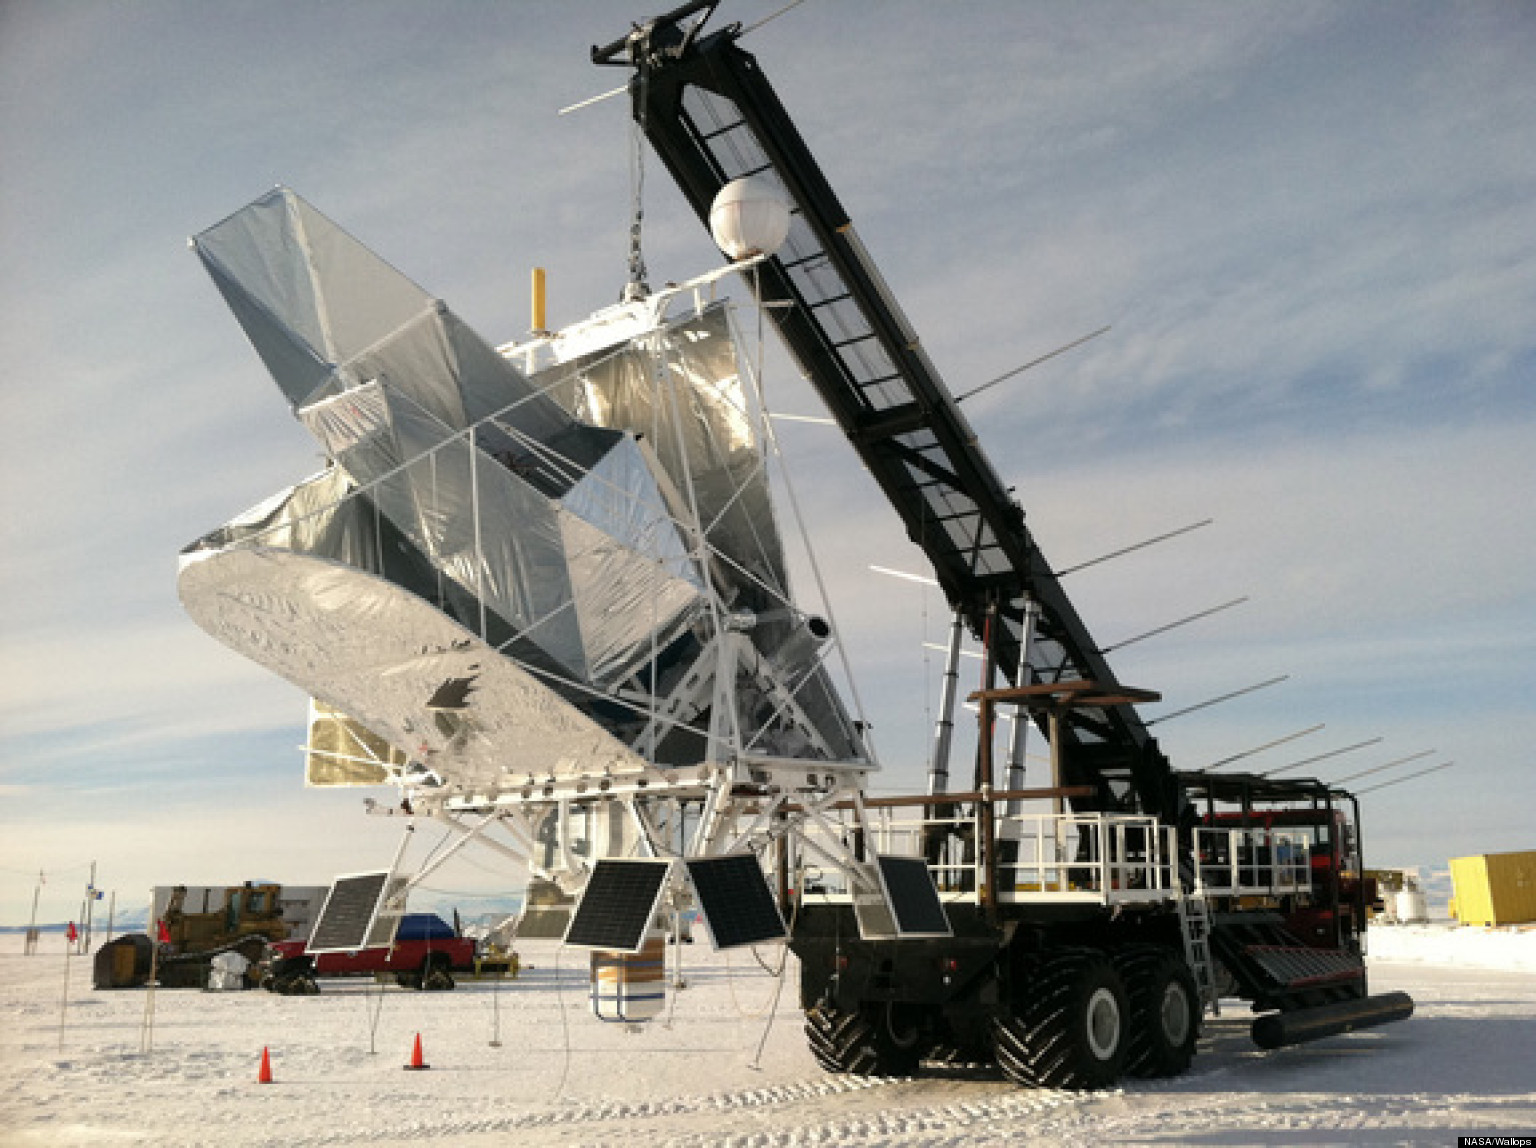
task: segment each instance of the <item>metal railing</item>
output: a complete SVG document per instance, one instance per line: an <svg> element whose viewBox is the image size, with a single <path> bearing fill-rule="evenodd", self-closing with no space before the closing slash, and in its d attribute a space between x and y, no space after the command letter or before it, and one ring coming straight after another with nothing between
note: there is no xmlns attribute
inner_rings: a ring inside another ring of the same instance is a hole
<svg viewBox="0 0 1536 1148"><path fill-rule="evenodd" d="M1176 830L1147 815L1092 813L996 814L992 839L997 852L998 904L1045 902L1116 904L1167 901L1181 896ZM846 849L890 855L926 857L941 898L948 903L979 903L987 871L979 846L979 822L971 806L958 805L868 809L869 833L861 843L849 824L840 843ZM1277 832L1262 828L1196 828L1197 877L1196 896L1283 896L1311 891L1310 839L1305 833ZM818 874L813 891L835 899L848 894L842 875L829 871Z"/></svg>
<svg viewBox="0 0 1536 1148"><path fill-rule="evenodd" d="M1116 903L1166 901L1178 895L1176 833L1150 816L1095 813L1031 814L996 815L994 823L998 903L1057 902ZM971 811L936 816L909 809L870 809L870 834L863 846L879 854L926 857L942 899L951 903L976 903L986 880L986 868L978 847L978 820ZM816 891L831 898L846 895L846 886L837 873L821 873ZM852 830L842 844L852 849Z"/></svg>
<svg viewBox="0 0 1536 1148"><path fill-rule="evenodd" d="M1263 828L1234 829L1199 828L1195 835L1200 890L1207 895L1235 895L1264 896L1302 893L1311 890L1310 840L1305 834L1279 833Z"/></svg>

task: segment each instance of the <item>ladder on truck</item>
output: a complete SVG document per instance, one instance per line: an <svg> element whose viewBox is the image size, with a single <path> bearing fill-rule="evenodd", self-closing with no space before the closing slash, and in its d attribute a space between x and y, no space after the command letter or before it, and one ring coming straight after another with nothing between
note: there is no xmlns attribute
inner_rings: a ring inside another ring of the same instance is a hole
<svg viewBox="0 0 1536 1148"><path fill-rule="evenodd" d="M1210 941L1210 914L1207 900L1202 893L1177 897L1176 904L1186 959L1193 973L1202 1002L1209 1006L1213 1016L1220 1016L1219 995L1216 987Z"/></svg>

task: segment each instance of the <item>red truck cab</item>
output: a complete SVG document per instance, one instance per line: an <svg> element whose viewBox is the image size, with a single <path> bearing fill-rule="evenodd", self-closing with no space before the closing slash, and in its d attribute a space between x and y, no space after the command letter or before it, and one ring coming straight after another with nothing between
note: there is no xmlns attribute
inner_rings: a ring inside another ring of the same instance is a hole
<svg viewBox="0 0 1536 1148"><path fill-rule="evenodd" d="M397 983L406 988L441 992L455 988L452 971L472 971L476 964L476 941L461 936L436 914L404 914L392 945L309 954L303 940L274 942L270 947L269 968L261 983L271 991L287 995L302 995L318 992L317 977L394 974Z"/></svg>

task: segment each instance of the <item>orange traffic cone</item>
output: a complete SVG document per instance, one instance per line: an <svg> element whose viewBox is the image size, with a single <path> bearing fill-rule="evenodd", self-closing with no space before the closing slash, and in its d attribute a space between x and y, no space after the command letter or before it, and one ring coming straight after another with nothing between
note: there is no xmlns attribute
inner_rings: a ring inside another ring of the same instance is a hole
<svg viewBox="0 0 1536 1148"><path fill-rule="evenodd" d="M262 1053L260 1067L258 1077L258 1083L265 1084L269 1084L273 1083L273 1079L268 1048L264 1045Z"/></svg>
<svg viewBox="0 0 1536 1148"><path fill-rule="evenodd" d="M431 1066L423 1062L421 1035L416 1033L411 1062L403 1067L408 1070L426 1070Z"/></svg>

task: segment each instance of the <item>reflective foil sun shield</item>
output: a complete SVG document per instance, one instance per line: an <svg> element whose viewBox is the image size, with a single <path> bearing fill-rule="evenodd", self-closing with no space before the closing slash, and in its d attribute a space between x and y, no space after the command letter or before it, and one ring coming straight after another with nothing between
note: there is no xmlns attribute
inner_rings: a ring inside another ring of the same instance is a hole
<svg viewBox="0 0 1536 1148"><path fill-rule="evenodd" d="M476 712L463 713L451 736L433 716L414 713L434 692L427 665L407 674L419 698L353 672L343 687L324 641L338 641L392 674L406 671L377 660L405 654L413 641L462 645L449 624L393 634L420 611L384 607L389 595L360 575L373 575L415 596L482 643L478 663L505 659L532 673L550 696L526 725L554 729L552 707L569 706L616 733L627 719L617 708L592 706L593 688L607 693L687 630L703 609L702 583L673 520L654 460L631 433L581 423L543 395L448 310L291 192L280 188L196 238L195 247L289 401L332 460L326 472L190 546L183 559L182 598L201 625L409 754L459 752L497 732ZM276 640L271 620L298 616L374 626L373 640L334 630ZM568 753L532 757L499 747L526 772L570 774L578 743ZM233 553L277 555L287 550L297 562L230 564ZM339 594L377 602L374 611L337 608ZM528 679L505 698L530 699ZM309 596L279 605L278 596Z"/></svg>
<svg viewBox="0 0 1536 1148"><path fill-rule="evenodd" d="M327 451L458 592L478 600L486 611L487 638L510 645L517 655L580 681L606 685L624 679L657 645L666 646L702 608L701 587L635 441L622 433L593 428L585 434L582 454L592 465L567 482L558 498L533 474L486 450L477 435L456 431L385 380L373 380L305 407L299 415Z"/></svg>
<svg viewBox="0 0 1536 1148"><path fill-rule="evenodd" d="M737 719L745 740L757 752L779 756L850 760L865 756L861 741L818 655L824 641L806 642L806 621L794 607L783 544L773 507L764 441L727 306L718 303L663 323L643 335L576 356L532 375L533 384L579 421L630 432L646 456L673 518L688 520L691 497L711 556L710 579L722 599L756 619L748 638L755 652L773 666L775 682L762 673L745 674L739 688ZM793 705L785 707L785 682Z"/></svg>
<svg viewBox="0 0 1536 1148"><path fill-rule="evenodd" d="M705 759L712 729L740 730L740 750L766 756L862 760L862 744L820 660L826 648L791 601L751 398L727 313L719 306L653 326L531 381L438 302L287 189L278 189L196 238L195 247L298 416L327 452L328 469L205 537L184 551L179 589L189 613L204 629L350 719L357 729L312 762L334 784L344 758L386 756L354 735L363 731L410 758L400 776L424 778L452 801L491 798L560 779L605 779ZM432 704L446 681L473 683L458 706ZM687 692L710 674L735 674L733 690ZM711 623L725 614L748 620L749 633L714 634ZM729 695L736 720L720 721L713 702Z"/></svg>
<svg viewBox="0 0 1536 1148"><path fill-rule="evenodd" d="M502 655L419 596L391 582L339 563L275 548L238 546L186 555L177 588L189 615L208 633L349 716L386 741L407 751L418 769L454 790L491 793L522 787L533 770L543 777L601 779L642 774L648 768L643 759L513 660ZM466 683L458 706L450 710L433 705L449 682ZM508 774L509 762L526 772Z"/></svg>

